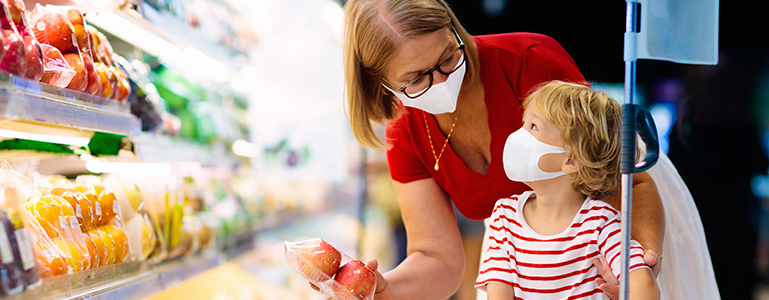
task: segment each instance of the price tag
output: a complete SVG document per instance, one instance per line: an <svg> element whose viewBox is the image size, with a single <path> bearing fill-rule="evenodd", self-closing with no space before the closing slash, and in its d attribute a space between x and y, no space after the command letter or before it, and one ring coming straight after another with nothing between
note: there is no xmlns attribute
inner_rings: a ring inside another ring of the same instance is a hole
<svg viewBox="0 0 769 300"><path fill-rule="evenodd" d="M15 230L16 229L23 228L24 225L23 220L20 213L16 212L12 214L11 217L12 224Z"/></svg>
<svg viewBox="0 0 769 300"><path fill-rule="evenodd" d="M113 203L113 213L114 211L116 215L119 215L120 213L120 206L117 200L114 200Z"/></svg>
<svg viewBox="0 0 769 300"><path fill-rule="evenodd" d="M72 228L75 229L79 229L80 226L77 218L73 216L70 216L70 223Z"/></svg>
<svg viewBox="0 0 769 300"><path fill-rule="evenodd" d="M14 262L14 259L13 255L12 250L5 226L0 221L0 257L3 264L9 264Z"/></svg>
<svg viewBox="0 0 769 300"><path fill-rule="evenodd" d="M80 202L76 202L76 216L81 219L83 219L82 209L79 203Z"/></svg>
<svg viewBox="0 0 769 300"><path fill-rule="evenodd" d="M96 209L96 213L99 218L100 219L101 219L102 213L102 212L99 202L96 202L95 205Z"/></svg>
<svg viewBox="0 0 769 300"><path fill-rule="evenodd" d="M68 230L70 228L66 217L62 216L58 217L60 218L61 227L65 230Z"/></svg>
<svg viewBox="0 0 769 300"><path fill-rule="evenodd" d="M35 265L35 257L32 249L31 244L28 233L25 228L20 228L15 231L15 233L21 257L22 265L25 271L32 269Z"/></svg>

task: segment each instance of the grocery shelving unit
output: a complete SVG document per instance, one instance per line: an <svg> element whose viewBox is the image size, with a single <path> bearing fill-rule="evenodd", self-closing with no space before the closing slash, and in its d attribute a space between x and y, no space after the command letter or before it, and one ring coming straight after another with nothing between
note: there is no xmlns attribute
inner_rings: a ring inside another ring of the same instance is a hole
<svg viewBox="0 0 769 300"><path fill-rule="evenodd" d="M36 139L42 136L68 138L70 145L84 146L96 131L127 136L133 144L137 161L172 163L191 162L198 163L203 167L233 169L240 163L225 144L204 145L175 138L141 132L141 121L130 113L130 104L85 94L35 81L0 73L0 137ZM253 248L254 231L246 230L217 242L216 248L191 256L176 258L161 262L129 262L43 279L41 287L13 296L7 299L126 299L145 298L218 266L224 262ZM124 8L116 11L87 13L87 20L110 35L122 39L124 43L132 44L137 41L127 32L138 31L150 34L157 45L181 49L185 47L194 47L229 66L233 64L232 58L236 53L203 38L192 29L143 3L140 8L144 16L135 10ZM152 55L160 55L156 48L149 48L134 44L136 48ZM99 22L105 18L112 18L124 27L111 27L107 22ZM94 11L94 7L85 2L83 11ZM39 159L46 156L42 155L32 157ZM40 138L44 141L56 142ZM70 5L79 6L74 2Z"/></svg>
<svg viewBox="0 0 769 300"><path fill-rule="evenodd" d="M128 112L127 103L122 103L112 100L85 94L14 76L4 73L0 73L0 116L3 120L0 126L4 130L18 131L35 134L43 134L71 136L84 136L95 131L126 135L132 135L140 133L140 121Z"/></svg>

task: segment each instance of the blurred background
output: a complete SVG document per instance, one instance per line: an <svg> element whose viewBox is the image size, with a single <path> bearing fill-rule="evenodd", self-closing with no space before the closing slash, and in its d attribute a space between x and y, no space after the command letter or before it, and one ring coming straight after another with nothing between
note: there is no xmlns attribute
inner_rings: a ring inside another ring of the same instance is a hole
<svg viewBox="0 0 769 300"><path fill-rule="evenodd" d="M0 159L9 162L1 167L0 186L6 191L0 205L0 220L21 214L33 248L17 250L17 262L26 250L35 257L38 272L21 265L10 268L29 276L14 285L0 280L0 296L37 299L94 297L108 299L326 299L285 263L284 242L321 237L353 259L378 258L381 270L393 269L405 256L405 232L383 153L362 148L353 136L345 114L341 40L344 0L65 0L31 1L8 0L11 9L20 2L28 23L14 30L19 37L33 36L44 51L45 70L35 77L31 67L0 63ZM665 151L690 189L700 214L723 299L769 299L769 37L766 1L721 1L719 9L719 64L710 67L639 59L637 102L651 110ZM588 82L619 100L623 100L625 1L446 0L471 35L532 31L552 36L569 52ZM452 299L473 299L484 224L457 215L465 246L467 266L464 283ZM58 45L52 19L66 19L79 39L77 20L94 28L86 43ZM4 56L2 61L22 61L21 57ZM98 88L83 69L93 71ZM5 40L15 37L4 31Z"/></svg>

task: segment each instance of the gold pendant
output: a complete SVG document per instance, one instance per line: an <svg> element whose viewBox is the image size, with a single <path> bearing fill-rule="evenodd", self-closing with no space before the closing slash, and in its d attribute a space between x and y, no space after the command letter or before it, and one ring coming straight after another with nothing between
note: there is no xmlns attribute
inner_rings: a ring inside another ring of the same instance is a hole
<svg viewBox="0 0 769 300"><path fill-rule="evenodd" d="M439 166L437 160L436 163L434 167L434 168L437 172L439 170Z"/></svg>

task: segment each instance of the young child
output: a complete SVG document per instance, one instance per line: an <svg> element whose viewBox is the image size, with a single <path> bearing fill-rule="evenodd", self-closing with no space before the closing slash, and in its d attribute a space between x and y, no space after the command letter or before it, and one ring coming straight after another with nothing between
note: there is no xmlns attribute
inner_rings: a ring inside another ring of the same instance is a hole
<svg viewBox="0 0 769 300"><path fill-rule="evenodd" d="M487 246L484 250L476 287L487 291L489 299L608 299L596 282L602 280L594 261L604 256L613 273L620 280L625 280L620 271L621 226L619 212L601 200L618 192L620 179L619 168L621 105L604 94L585 86L557 81L552 81L540 87L524 101L523 127L510 135L506 143L503 156L505 171L510 179L523 182L534 190L523 194L501 199L497 202L490 220ZM632 240L629 282L630 299L659 299L660 293L651 271L643 261L643 248Z"/></svg>

